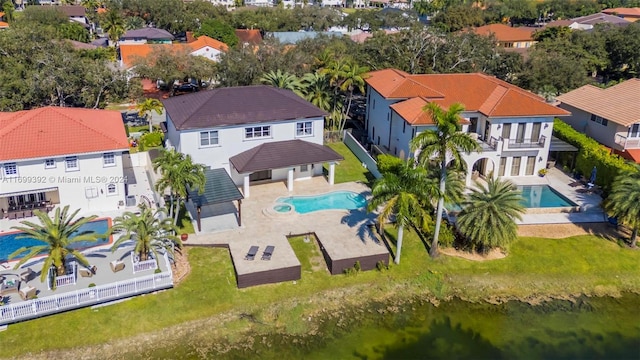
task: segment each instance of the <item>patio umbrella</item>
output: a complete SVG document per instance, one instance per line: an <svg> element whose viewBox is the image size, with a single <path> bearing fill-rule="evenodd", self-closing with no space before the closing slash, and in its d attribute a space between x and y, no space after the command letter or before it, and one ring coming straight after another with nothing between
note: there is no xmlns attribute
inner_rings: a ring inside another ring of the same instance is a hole
<svg viewBox="0 0 640 360"><path fill-rule="evenodd" d="M596 175L597 171L596 167L594 166L591 172L591 175L589 181L590 184L595 184L596 179Z"/></svg>

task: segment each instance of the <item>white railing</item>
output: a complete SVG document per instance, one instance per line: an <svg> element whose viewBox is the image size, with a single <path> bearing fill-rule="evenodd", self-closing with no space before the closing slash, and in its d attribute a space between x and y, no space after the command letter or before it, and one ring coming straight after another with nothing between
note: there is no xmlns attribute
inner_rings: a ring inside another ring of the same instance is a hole
<svg viewBox="0 0 640 360"><path fill-rule="evenodd" d="M151 259L143 261L136 261L136 256L132 251L131 255L131 259L133 271L134 274L142 271L153 270L157 269L157 262L155 259Z"/></svg>
<svg viewBox="0 0 640 360"><path fill-rule="evenodd" d="M60 312L84 307L150 292L156 290L165 289L173 287L172 271L166 254L163 255L167 267L166 271L137 278L63 293L25 301L7 304L0 307L0 325L31 319Z"/></svg>
<svg viewBox="0 0 640 360"><path fill-rule="evenodd" d="M65 275L55 277L55 287L57 288L70 285L75 285L77 280L77 264L75 261L70 263L68 269L72 273ZM47 281L48 287L51 291L51 281ZM50 271L58 271L54 268L51 268Z"/></svg>
<svg viewBox="0 0 640 360"><path fill-rule="evenodd" d="M616 134L614 139L615 143L619 145L624 149L631 149L640 148L640 138L629 138L625 136L618 134Z"/></svg>

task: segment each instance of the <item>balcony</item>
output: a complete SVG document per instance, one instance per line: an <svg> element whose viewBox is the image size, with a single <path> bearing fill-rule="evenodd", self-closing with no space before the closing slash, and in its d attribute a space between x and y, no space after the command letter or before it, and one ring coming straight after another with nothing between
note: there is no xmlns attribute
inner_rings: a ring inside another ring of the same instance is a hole
<svg viewBox="0 0 640 360"><path fill-rule="evenodd" d="M616 134L615 137L615 143L620 146L623 150L626 149L635 149L640 148L640 138L629 138L626 136L618 134Z"/></svg>
<svg viewBox="0 0 640 360"><path fill-rule="evenodd" d="M503 142L503 146L502 150L530 149L535 148L544 148L546 141L546 136L541 136L537 139L502 139Z"/></svg>

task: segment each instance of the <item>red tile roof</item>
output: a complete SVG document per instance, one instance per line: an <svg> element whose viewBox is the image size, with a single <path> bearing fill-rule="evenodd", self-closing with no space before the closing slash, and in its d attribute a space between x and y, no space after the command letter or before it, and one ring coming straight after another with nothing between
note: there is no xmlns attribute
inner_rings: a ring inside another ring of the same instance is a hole
<svg viewBox="0 0 640 360"><path fill-rule="evenodd" d="M640 149L627 149L622 151L615 149L614 148L614 153L619 155L622 157L640 164Z"/></svg>
<svg viewBox="0 0 640 360"><path fill-rule="evenodd" d="M37 109L7 113L0 112L0 161L38 158L86 153L125 150L129 148L121 113L117 111L100 110L76 108L46 107Z"/></svg>
<svg viewBox="0 0 640 360"><path fill-rule="evenodd" d="M491 24L472 29L476 34L486 36L494 35L499 42L533 41L532 34L536 29L535 28L517 27L513 27L502 24Z"/></svg>
<svg viewBox="0 0 640 360"><path fill-rule="evenodd" d="M10 25L6 22L0 21L0 28L8 28L9 26Z"/></svg>
<svg viewBox="0 0 640 360"><path fill-rule="evenodd" d="M261 34L259 30L255 29L236 29L235 32L236 35L239 39L240 43L244 44L245 43L252 45L257 45L261 44L263 39Z"/></svg>
<svg viewBox="0 0 640 360"><path fill-rule="evenodd" d="M164 48L177 53L181 51L190 53L208 46L209 47L224 52L228 51L228 46L224 43L206 36L201 36L194 41L190 43L162 44L126 44L120 45L120 55L124 66L127 68L131 67L137 58L143 58L147 56L155 49L160 49Z"/></svg>
<svg viewBox="0 0 640 360"><path fill-rule="evenodd" d="M408 99L392 105L392 108L407 121L413 124L425 124L432 123L428 117L419 114L426 102L434 102L446 109L453 103L462 103L467 111L477 111L489 117L561 116L570 115L567 111L548 104L540 97L515 86L490 76L481 73L461 74L431 74L411 75L395 69L387 69L369 73L369 77L365 80L370 86L387 99Z"/></svg>
<svg viewBox="0 0 640 360"><path fill-rule="evenodd" d="M637 7L633 8L614 8L603 10L602 12L606 14L614 14L622 16L635 17L640 17L640 7Z"/></svg>

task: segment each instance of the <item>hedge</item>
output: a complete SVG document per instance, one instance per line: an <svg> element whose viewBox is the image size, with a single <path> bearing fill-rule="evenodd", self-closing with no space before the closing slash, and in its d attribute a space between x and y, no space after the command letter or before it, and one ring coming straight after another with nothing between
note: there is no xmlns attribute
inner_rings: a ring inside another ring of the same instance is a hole
<svg viewBox="0 0 640 360"><path fill-rule="evenodd" d="M635 166L619 156L610 153L610 150L605 147L586 135L575 130L568 124L556 118L554 122L553 134L558 138L574 146L579 149L574 170L588 178L594 165L597 169L596 184L602 187L607 193L618 173L636 171Z"/></svg>
<svg viewBox="0 0 640 360"><path fill-rule="evenodd" d="M154 147L160 146L162 144L163 134L160 132L153 132L149 133L146 133L141 136L140 141L141 146L142 144L142 149L140 150L148 149Z"/></svg>

